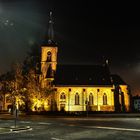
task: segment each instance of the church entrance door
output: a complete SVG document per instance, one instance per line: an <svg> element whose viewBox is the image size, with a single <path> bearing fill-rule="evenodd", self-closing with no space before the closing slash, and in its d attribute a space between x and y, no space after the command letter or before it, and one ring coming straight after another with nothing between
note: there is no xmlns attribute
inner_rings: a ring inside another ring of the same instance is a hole
<svg viewBox="0 0 140 140"><path fill-rule="evenodd" d="M60 104L60 111L63 112L65 111L65 104Z"/></svg>

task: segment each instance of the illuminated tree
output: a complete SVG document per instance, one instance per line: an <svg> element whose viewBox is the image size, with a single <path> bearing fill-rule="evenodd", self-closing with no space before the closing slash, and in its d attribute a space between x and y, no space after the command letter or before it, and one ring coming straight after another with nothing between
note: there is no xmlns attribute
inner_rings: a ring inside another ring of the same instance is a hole
<svg viewBox="0 0 140 140"><path fill-rule="evenodd" d="M31 47L31 51L29 52L27 57L23 63L24 64L21 64L17 63L12 66L12 70L9 72L5 74L0 77L1 84L0 89L1 87L1 95L3 95L7 93L9 93L10 99L13 106L21 110L25 110L26 112L31 111L40 111L51 110L48 108L52 107L52 103L53 105L55 104L53 95L54 91L54 89L50 87L49 88L47 87L43 89L41 88L39 79L40 71L39 73L40 63L40 50L38 46L39 45L34 45ZM6 96L1 96L4 97Z"/></svg>
<svg viewBox="0 0 140 140"><path fill-rule="evenodd" d="M40 86L39 78L40 74L40 49L39 45L35 44L31 46L31 49L28 55L23 64L24 82L25 82L26 94L25 102L26 104L26 110L28 111L32 110L33 111L41 111L45 110L45 105L48 105L52 102L47 98L49 98L51 90L47 88L42 89Z"/></svg>
<svg viewBox="0 0 140 140"><path fill-rule="evenodd" d="M1 101L3 104L3 108L1 109L6 110L6 103L5 105L6 101L6 96L10 95L12 90L12 84L11 83L13 82L11 82L13 79L13 75L12 71L8 72L7 73L0 76L0 91Z"/></svg>
<svg viewBox="0 0 140 140"><path fill-rule="evenodd" d="M26 91L26 96L25 100L26 108L27 113L29 111L45 111L46 109L45 107L46 105L51 107L51 102L50 98L52 97L52 93L54 93L54 89L45 87L47 88L42 89L39 82L38 77L36 74L34 69L31 69L28 74L29 75L26 75L25 79L26 87L25 85Z"/></svg>
<svg viewBox="0 0 140 140"><path fill-rule="evenodd" d="M23 99L24 97L23 92L22 92L24 87L23 86L23 80L22 69L22 65L18 63L14 64L11 71L6 73L6 74L1 75L0 79L1 83L1 95L3 95L3 103L7 102L5 100L7 99L5 99L6 97L10 100L12 105L11 108L14 109L16 107L18 110L20 106L24 104ZM5 105L3 105L4 107L5 110Z"/></svg>

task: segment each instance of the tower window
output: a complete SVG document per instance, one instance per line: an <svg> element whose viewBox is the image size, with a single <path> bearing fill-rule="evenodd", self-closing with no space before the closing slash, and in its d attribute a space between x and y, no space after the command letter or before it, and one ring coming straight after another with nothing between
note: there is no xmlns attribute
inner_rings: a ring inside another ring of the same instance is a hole
<svg viewBox="0 0 140 140"><path fill-rule="evenodd" d="M75 105L79 105L79 94L77 92L75 95Z"/></svg>
<svg viewBox="0 0 140 140"><path fill-rule="evenodd" d="M51 56L52 58L52 54L49 50L47 53L47 62L51 62L51 58L52 60Z"/></svg>
<svg viewBox="0 0 140 140"><path fill-rule="evenodd" d="M104 93L103 98L103 105L107 105L107 97L106 93Z"/></svg>

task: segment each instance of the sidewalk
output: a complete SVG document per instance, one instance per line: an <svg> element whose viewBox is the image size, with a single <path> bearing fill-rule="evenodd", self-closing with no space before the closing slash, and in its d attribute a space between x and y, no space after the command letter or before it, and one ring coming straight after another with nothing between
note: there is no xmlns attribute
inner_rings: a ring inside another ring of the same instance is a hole
<svg viewBox="0 0 140 140"><path fill-rule="evenodd" d="M112 113L108 114L108 113L101 114L97 113L99 114L88 114L88 117L91 118L99 118L97 117L104 118L104 117L111 118L116 118L114 117L119 118L133 118L140 117L140 113ZM18 117L18 119L25 119L29 118L28 119L36 118L40 119L38 118L76 118L74 117L79 118L83 118L87 117L87 114L81 115L64 115L66 114L62 115L52 115L54 114L50 115L51 114L47 115L30 115L20 114ZM11 120L15 119L15 116L10 114L0 114L0 119L5 120Z"/></svg>
<svg viewBox="0 0 140 140"><path fill-rule="evenodd" d="M119 117L117 118L122 117L131 118L136 117L140 117L140 113L113 113L107 114L109 113L105 114L106 113L102 114L90 114L87 116L92 117Z"/></svg>
<svg viewBox="0 0 140 140"><path fill-rule="evenodd" d="M0 119L7 120L9 120L14 119L14 115L8 114L0 114Z"/></svg>

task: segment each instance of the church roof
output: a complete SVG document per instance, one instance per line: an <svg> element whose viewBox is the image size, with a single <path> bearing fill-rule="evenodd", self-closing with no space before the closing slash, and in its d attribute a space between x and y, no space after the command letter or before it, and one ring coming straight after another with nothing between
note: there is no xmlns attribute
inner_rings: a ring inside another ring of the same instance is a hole
<svg viewBox="0 0 140 140"><path fill-rule="evenodd" d="M99 65L59 65L58 64L57 69L55 76L55 82L54 80L55 85L112 85L111 82L110 75L108 70L105 66Z"/></svg>
<svg viewBox="0 0 140 140"><path fill-rule="evenodd" d="M120 76L118 75L113 74L112 76L111 74L111 78L114 85L126 85L126 84Z"/></svg>

